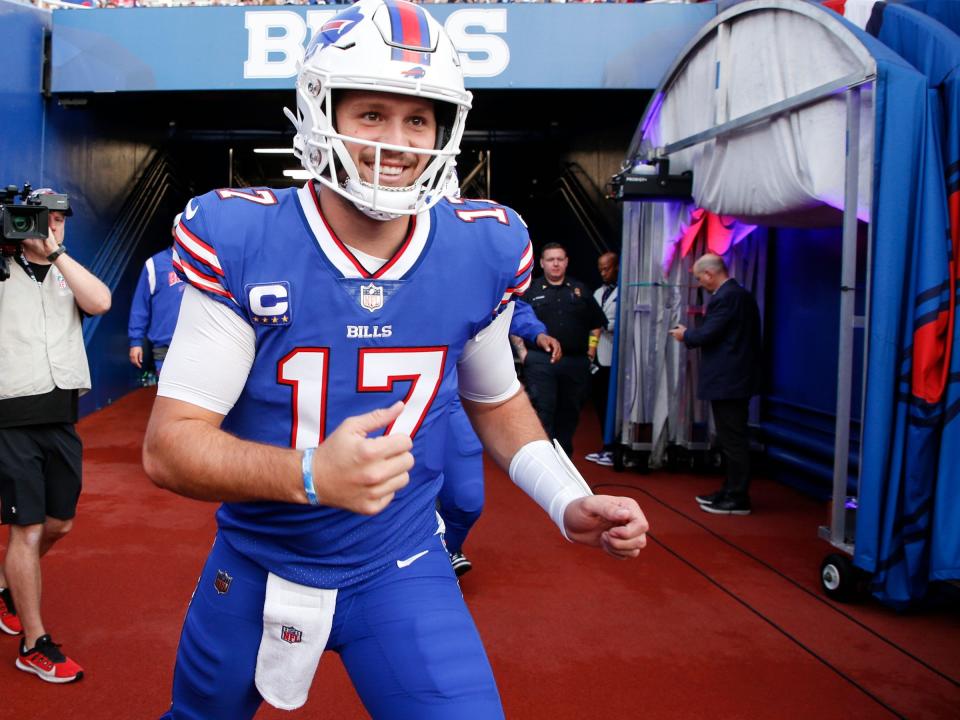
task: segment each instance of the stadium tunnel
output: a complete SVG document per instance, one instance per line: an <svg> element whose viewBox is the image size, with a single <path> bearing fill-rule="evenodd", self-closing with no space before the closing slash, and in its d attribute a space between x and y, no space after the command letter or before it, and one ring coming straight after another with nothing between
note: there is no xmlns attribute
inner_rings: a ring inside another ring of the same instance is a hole
<svg viewBox="0 0 960 720"><path fill-rule="evenodd" d="M226 7L138 8L114 12L59 10L51 12L0 0L0 27L11 40L0 47L0 59L9 70L0 113L8 130L0 136L0 182L53 186L69 194L77 215L71 225L71 253L108 283L114 293L114 308L128 307L141 263L169 241L169 221L189 197L218 187L299 185L281 172L299 166L292 156L255 153L255 148L290 148L293 129L281 110L296 105L290 74L265 80L248 80L244 68L253 51L247 28L278 19L302 33L337 10ZM608 197L610 178L618 172L636 122L672 55L717 11L712 4L598 7L512 6L489 8L449 5L430 9L471 50L463 54L468 88L475 94L458 168L465 196L489 198L517 209L529 226L535 249L552 240L567 244L571 255L571 273L591 285L597 285L596 259L604 250L620 248L622 209ZM83 414L103 406L137 386L138 377L126 360L126 315L116 310L85 325L95 389L80 400ZM496 74L482 67L500 51L505 59ZM579 47L549 41L554 37L578 38Z"/></svg>
<svg viewBox="0 0 960 720"><path fill-rule="evenodd" d="M650 98L650 90L537 91L477 90L458 164L464 196L496 200L517 210L528 223L535 246L558 240L571 251L571 273L592 285L599 283L595 265L600 253L620 247L622 215L606 184L618 170L633 131L634 113L640 112ZM145 95L135 100L116 96L93 96L86 101L85 111L129 126L143 116L155 119L150 144L167 156L177 187L198 193L214 187L285 187L303 183L283 174L300 166L292 154L261 152L265 149L290 150L294 131L281 109L294 103L291 92L263 91L237 97L235 93L179 93L173 98Z"/></svg>

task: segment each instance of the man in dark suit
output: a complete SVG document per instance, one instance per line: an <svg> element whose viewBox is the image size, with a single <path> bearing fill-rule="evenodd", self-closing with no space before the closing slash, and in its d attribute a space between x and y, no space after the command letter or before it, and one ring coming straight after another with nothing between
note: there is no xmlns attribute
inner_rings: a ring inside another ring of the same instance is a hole
<svg viewBox="0 0 960 720"><path fill-rule="evenodd" d="M717 434L726 462L726 479L720 491L696 498L701 510L715 514L747 515L751 513L748 423L749 400L759 391L761 329L759 309L753 296L734 279L730 278L724 259L714 254L705 254L694 263L693 272L700 285L713 295L701 326L689 329L679 324L670 331L671 336L688 347L701 349L698 396L711 402Z"/></svg>

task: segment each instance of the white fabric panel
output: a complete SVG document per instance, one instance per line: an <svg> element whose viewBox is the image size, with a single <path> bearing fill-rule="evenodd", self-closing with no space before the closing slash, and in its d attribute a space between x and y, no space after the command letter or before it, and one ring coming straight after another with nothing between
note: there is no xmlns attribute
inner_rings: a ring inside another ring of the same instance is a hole
<svg viewBox="0 0 960 720"><path fill-rule="evenodd" d="M604 285L600 285L593 294L595 300L607 319L607 327L601 330L596 356L597 364L603 367L610 367L612 360L614 331L616 320L617 301L619 292L616 285L605 301L603 301Z"/></svg>
<svg viewBox="0 0 960 720"><path fill-rule="evenodd" d="M668 89L658 116L652 119L644 145L663 146L787 99L860 70L863 66L846 44L808 16L782 10L771 9L737 16L721 26L690 55ZM842 209L845 175L846 102L843 95L836 95L776 120L767 120L736 134L703 143L670 156L672 173L693 169L695 202L706 209L758 224L799 224L806 224L812 216L803 212L823 204ZM873 134L873 100L871 86L861 86L861 137L858 216L869 220L872 182Z"/></svg>
<svg viewBox="0 0 960 720"><path fill-rule="evenodd" d="M679 323L692 328L709 300L709 294L698 288L692 273L693 261L706 251L704 236L699 237L685 258L676 253L665 274L662 264L664 246L674 241L691 207L676 203L634 203L625 205L624 272L621 288L621 342L623 349L618 390L622 442L650 452L649 465L654 468L662 466L668 445L677 445L690 449L704 448L713 434L708 403L697 398L698 352L689 350L668 335L668 330ZM732 276L754 294L763 315L766 250L766 234L761 230L746 237L725 255ZM695 424L706 424L706 433L694 433ZM758 405L754 403L750 419L756 421Z"/></svg>
<svg viewBox="0 0 960 720"><path fill-rule="evenodd" d="M149 291L151 296L155 294L156 290L156 274L154 261L153 257L149 257L145 263L146 271L147 269Z"/></svg>
<svg viewBox="0 0 960 720"><path fill-rule="evenodd" d="M845 0L843 10L843 14L845 18L862 29L865 29L875 6L878 0Z"/></svg>

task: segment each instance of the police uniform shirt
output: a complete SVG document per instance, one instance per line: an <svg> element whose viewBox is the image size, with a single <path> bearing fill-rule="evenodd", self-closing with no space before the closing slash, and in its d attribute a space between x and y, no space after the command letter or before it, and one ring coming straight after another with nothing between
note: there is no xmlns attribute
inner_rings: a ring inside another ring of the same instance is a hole
<svg viewBox="0 0 960 720"><path fill-rule="evenodd" d="M584 284L568 277L561 285L552 285L542 276L535 280L524 295L523 300L532 306L537 316L546 326L548 334L556 338L560 342L564 356L581 356L587 353L590 331L607 326L606 318L603 312ZM529 349L537 349L534 345L527 343Z"/></svg>

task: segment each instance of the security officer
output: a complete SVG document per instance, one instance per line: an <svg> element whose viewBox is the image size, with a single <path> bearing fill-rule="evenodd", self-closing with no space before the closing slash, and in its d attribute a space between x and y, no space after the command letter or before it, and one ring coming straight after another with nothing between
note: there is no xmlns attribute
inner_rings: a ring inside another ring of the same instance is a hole
<svg viewBox="0 0 960 720"><path fill-rule="evenodd" d="M560 342L563 356L553 363L550 354L527 342L528 351L524 363L524 374L528 395L548 435L557 439L567 454L572 457L573 438L582 407L590 388L590 365L596 354L601 329L607 325L605 315L583 283L566 276L568 260L566 249L558 243L548 243L542 248L540 260L543 276L532 283L523 297L546 327L548 333Z"/></svg>
<svg viewBox="0 0 960 720"><path fill-rule="evenodd" d="M0 284L0 327L4 328L0 350L0 520L11 527L0 578L0 630L22 637L16 667L51 683L66 683L83 678L83 668L60 650L46 628L40 612L41 557L71 530L81 489L81 441L74 426L78 418L78 396L92 387L82 332L82 315L101 315L111 307L111 292L102 282L68 255L64 243L66 217L72 214L67 197L46 188L34 191L27 201L48 208L49 232L47 238L22 240L10 265L10 277Z"/></svg>

